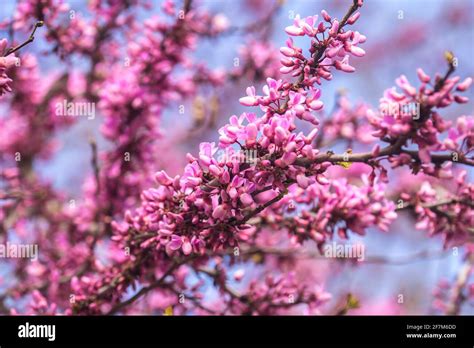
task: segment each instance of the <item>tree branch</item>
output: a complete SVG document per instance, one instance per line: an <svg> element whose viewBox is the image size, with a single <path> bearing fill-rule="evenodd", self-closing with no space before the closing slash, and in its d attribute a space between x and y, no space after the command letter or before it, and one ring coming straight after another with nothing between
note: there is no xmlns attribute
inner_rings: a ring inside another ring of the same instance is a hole
<svg viewBox="0 0 474 348"><path fill-rule="evenodd" d="M4 56L5 57L19 50L30 43L34 41L35 38L34 35L38 27L42 27L44 24L44 22L43 21L39 21L35 23L33 30L29 37L26 41L19 45L8 49Z"/></svg>
<svg viewBox="0 0 474 348"><path fill-rule="evenodd" d="M456 283L453 289L448 306L446 314L449 315L459 315L463 304L467 299L467 297L464 293L464 289L466 288L469 277L472 272L474 268L474 254L470 253L467 258L467 260L458 273Z"/></svg>

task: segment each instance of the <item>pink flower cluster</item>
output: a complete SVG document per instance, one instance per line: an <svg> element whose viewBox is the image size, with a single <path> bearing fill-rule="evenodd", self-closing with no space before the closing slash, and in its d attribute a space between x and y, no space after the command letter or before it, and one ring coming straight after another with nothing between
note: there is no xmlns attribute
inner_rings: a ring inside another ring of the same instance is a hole
<svg viewBox="0 0 474 348"><path fill-rule="evenodd" d="M377 139L372 135L373 129L365 117L369 107L368 105L364 103L352 104L347 96L343 94L338 97L337 102L337 108L323 120L320 133L319 145L326 146L339 140L344 139L351 143L355 141L365 144L373 142Z"/></svg>
<svg viewBox="0 0 474 348"><path fill-rule="evenodd" d="M466 155L470 154L474 149L474 116L460 116L456 121L456 127L451 127L448 131L448 136L443 142L443 147L447 149L458 153L462 153Z"/></svg>
<svg viewBox="0 0 474 348"><path fill-rule="evenodd" d="M6 70L10 68L16 64L19 59L11 55L6 57L0 57L0 96L4 95L7 92L11 92L11 87L10 85L12 81L6 73ZM0 39L0 55L7 51L8 42L6 39Z"/></svg>
<svg viewBox="0 0 474 348"><path fill-rule="evenodd" d="M86 55L97 54L96 47L99 42L104 40L104 33L114 28L128 24L133 19L124 12L131 7L138 4L139 0L104 2L93 1L88 5L93 15L92 18L86 18L81 11L73 7L68 3L63 0L27 0L20 3L16 10L13 21L13 28L26 31L30 30L32 20L42 20L47 28L46 39L53 43L53 52L57 53L62 59L71 54L78 53Z"/></svg>
<svg viewBox="0 0 474 348"><path fill-rule="evenodd" d="M32 292L31 299L28 310L28 315L55 315L57 310L56 304L49 304L47 298L42 295L38 290ZM19 313L13 308L10 315L19 315Z"/></svg>
<svg viewBox="0 0 474 348"><path fill-rule="evenodd" d="M275 80L268 77L267 84L262 88L265 95L261 96L257 95L254 86L246 88L247 96L239 99L241 104L247 106L260 106L263 111L272 114L277 114L290 113L291 115L310 122L316 125L318 124L318 120L311 112L322 109L323 103L318 100L321 94L320 90L312 87L307 90L302 88L296 92L292 90L292 84L288 82L284 83L283 80Z"/></svg>
<svg viewBox="0 0 474 348"><path fill-rule="evenodd" d="M426 230L432 235L442 235L445 247L452 245L459 245L469 241L472 234L472 226L474 226L474 212L473 208L474 194L474 185L467 182L467 171L461 171L456 178L456 190L451 194L447 194L441 198L429 182L424 182L413 199L409 194L402 194L401 198L409 202L414 205L417 216L416 228Z"/></svg>
<svg viewBox="0 0 474 348"><path fill-rule="evenodd" d="M254 40L239 48L239 65L231 72L231 77L236 78L240 76L244 76L251 80L261 80L267 77L270 77L276 79L280 77L280 62L275 54L276 48L271 43L264 41L258 41Z"/></svg>
<svg viewBox="0 0 474 348"><path fill-rule="evenodd" d="M464 303L472 306L474 303L474 284L472 275L474 274L474 244L470 242L465 244L465 253L462 257L463 264L462 264L460 273L455 281L451 283L450 281L444 278L439 281L433 292L434 301L433 299L432 307L438 312L448 315L462 315L462 307Z"/></svg>
<svg viewBox="0 0 474 348"><path fill-rule="evenodd" d="M289 194L276 204L272 206L270 211L262 215L267 223L274 227L283 226L292 234L292 239L295 244L299 244L309 239L313 240L321 247L336 234L340 238L345 239L349 237L348 232L351 231L360 235L365 235L367 229L375 226L383 231L387 231L391 223L397 216L394 203L384 196L385 184L370 184L367 176L363 175L363 184L359 187L348 183L346 179L332 180L329 185L312 184L308 185L307 177L302 176L298 178L298 185L290 187ZM289 213L291 217L284 217Z"/></svg>
<svg viewBox="0 0 474 348"><path fill-rule="evenodd" d="M287 45L279 50L285 57L280 61L283 66L280 71L285 74L289 73L300 78L296 85L280 80L267 79L267 85L263 87L264 96L257 96L254 87L248 87L247 96L238 100L245 106L260 106L262 110L280 114L289 111L297 117L308 121L314 124L318 124L318 120L311 112L319 110L323 107L323 103L318 100L320 96L320 90L313 86L321 83L321 77L327 80L332 78L330 71L331 67L348 72L354 71L353 67L348 64L348 55L343 52L350 52L354 55L361 57L366 53L356 45L365 41L365 37L357 32L345 31L341 28L346 24L354 24L358 17L357 13L339 28L339 23L336 19L331 22L331 17L324 11L323 16L326 22L331 23L329 27L325 27L325 22L317 23L318 15L301 20L298 15L293 26L286 28L287 33L294 36L308 36L312 38L310 52L312 57L306 58L303 54L302 49L295 46L292 38L288 38ZM327 30L328 38L320 41L317 37L318 33L324 36Z"/></svg>
<svg viewBox="0 0 474 348"><path fill-rule="evenodd" d="M318 23L318 15L312 16L301 19L298 14L294 20L294 24L286 28L286 32L292 36L306 36L311 38L311 47L310 49L311 57L308 58L303 55L301 48L296 47L292 38L287 41L287 46L281 48L281 53L285 56L281 61L283 66L280 71L283 73L290 73L294 76L304 76L301 82L304 85L312 85L315 83L321 84L321 78L328 80L332 79L331 67L349 73L354 72L355 68L349 64L349 55L360 57L365 56L365 51L357 45L366 41L366 37L357 31L347 30L346 32L343 28L346 24L351 25L355 23L360 16L359 12L355 13L344 23L340 23L337 19L333 19L324 9L321 13L323 20Z"/></svg>
<svg viewBox="0 0 474 348"><path fill-rule="evenodd" d="M298 282L293 273L289 273L285 275L280 275L276 277L269 275L265 277L264 281L252 281L249 286L246 292L246 302L230 300L230 311L234 314L265 315L275 315L288 313L289 308L303 304L306 308L305 312L309 314L318 314L320 306L331 299L331 295L317 286L312 290L303 285Z"/></svg>
<svg viewBox="0 0 474 348"><path fill-rule="evenodd" d="M372 126L376 129L375 136L387 141L392 141L398 137L410 137L419 147L420 159L425 163L430 162L430 151L443 150L442 143L438 138L438 134L448 129L450 124L432 109L447 107L454 102L461 103L466 103L469 99L453 93L467 91L473 79L467 78L461 83L459 77L447 78L442 80L441 76L437 76L434 80L419 68L418 77L422 85L417 89L411 85L406 76L402 75L395 81L402 91L398 92L395 87L386 90L380 101L379 113L368 110L367 117Z"/></svg>
<svg viewBox="0 0 474 348"><path fill-rule="evenodd" d="M64 125L69 124L67 119L59 117L55 114L54 100L45 99L43 87L46 85L40 80L40 73L37 58L30 54L26 54L21 57L21 67L11 70L13 91L9 101L11 106L10 111L7 117L0 118L0 149L11 161L16 153L21 153L24 159L28 158L32 158L36 155L46 158L51 155L56 146L55 141L48 136ZM39 118L38 109L41 105L40 116ZM57 94L63 95L64 90Z"/></svg>
<svg viewBox="0 0 474 348"><path fill-rule="evenodd" d="M19 3L14 14L13 23L14 29L22 29L28 32L35 20L40 20L45 22L48 27L56 27L57 23L62 15L66 13L70 8L68 4L63 0L26 0Z"/></svg>

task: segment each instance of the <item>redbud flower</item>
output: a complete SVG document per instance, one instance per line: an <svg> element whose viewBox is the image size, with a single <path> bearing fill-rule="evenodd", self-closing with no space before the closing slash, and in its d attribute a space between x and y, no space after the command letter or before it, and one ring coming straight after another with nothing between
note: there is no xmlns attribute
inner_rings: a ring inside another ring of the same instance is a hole
<svg viewBox="0 0 474 348"><path fill-rule="evenodd" d="M428 75L420 68L418 68L417 71L418 78L419 78L421 82L426 83L428 83L430 80L431 79L429 75Z"/></svg>
<svg viewBox="0 0 474 348"><path fill-rule="evenodd" d="M472 78L470 77L468 77L461 83L457 85L456 90L459 91L465 91L471 86L472 82Z"/></svg>
<svg viewBox="0 0 474 348"><path fill-rule="evenodd" d="M11 55L6 57L0 57L0 97L7 92L11 92L12 90L10 86L11 80L6 73L6 70L10 68L16 64L19 59ZM0 42L0 53L5 52L7 47L8 43L6 39L2 39Z"/></svg>
<svg viewBox="0 0 474 348"><path fill-rule="evenodd" d="M243 97L239 99L239 101L242 105L249 106L254 106L258 105L258 100L255 94L255 89L252 85L252 87L248 87L246 91L247 93L247 97Z"/></svg>

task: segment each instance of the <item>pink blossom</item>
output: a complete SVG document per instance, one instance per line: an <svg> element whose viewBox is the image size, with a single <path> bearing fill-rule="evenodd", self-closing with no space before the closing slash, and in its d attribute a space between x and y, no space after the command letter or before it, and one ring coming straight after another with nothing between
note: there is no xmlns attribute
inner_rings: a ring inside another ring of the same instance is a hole
<svg viewBox="0 0 474 348"><path fill-rule="evenodd" d="M11 56L5 57L0 57L0 96L4 95L7 92L11 92L12 90L10 84L12 81L6 73L6 70L12 67L17 64L18 58ZM0 52L5 52L7 48L8 44L7 39L2 39L0 42Z"/></svg>

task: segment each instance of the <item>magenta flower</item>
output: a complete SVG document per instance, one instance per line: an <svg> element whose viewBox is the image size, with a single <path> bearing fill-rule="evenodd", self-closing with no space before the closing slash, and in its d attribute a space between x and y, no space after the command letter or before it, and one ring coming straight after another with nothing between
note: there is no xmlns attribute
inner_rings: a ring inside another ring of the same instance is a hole
<svg viewBox="0 0 474 348"><path fill-rule="evenodd" d="M294 24L292 26L288 26L285 30L287 34L294 36L305 36L314 37L318 32L317 26L315 27L317 23L318 16L317 15L306 17L305 19L301 19L299 15L297 15L294 20Z"/></svg>
<svg viewBox="0 0 474 348"><path fill-rule="evenodd" d="M18 58L11 56L7 56L5 57L0 57L0 96L4 95L7 92L11 92L12 90L10 85L12 81L8 76L6 72L7 70L17 64ZM7 39L0 39L0 52L6 52L8 44Z"/></svg>

